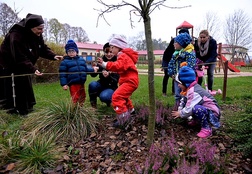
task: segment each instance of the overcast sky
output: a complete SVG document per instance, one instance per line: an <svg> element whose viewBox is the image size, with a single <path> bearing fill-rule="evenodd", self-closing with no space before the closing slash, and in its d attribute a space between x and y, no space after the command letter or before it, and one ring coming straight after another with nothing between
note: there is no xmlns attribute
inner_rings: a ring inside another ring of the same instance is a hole
<svg viewBox="0 0 252 174"><path fill-rule="evenodd" d="M130 18L129 13L130 8L123 8L106 15L106 19L110 23L110 27L103 19L100 19L98 26L96 26L98 14L93 8L100 9L105 8L95 0L0 0L0 2L4 2L13 9L15 3L15 8L19 11L21 10L19 17L24 18L27 13L32 13L42 15L43 17L48 19L55 18L61 23L67 23L71 26L78 27L82 27L86 32L91 42L95 41L101 44L103 44L108 41L109 37L113 34L122 34L128 37L136 36L139 32L144 31L144 25L142 19L139 23L139 17L133 16L135 28L131 29L129 18ZM156 9L151 15L152 33L152 37L156 39L160 38L164 41L170 42L171 36L175 36L176 32L176 27L180 25L183 21L187 21L196 27L203 23L203 17L208 12L212 12L217 13L221 20L223 20L235 10L242 9L252 18L252 0L167 0L164 5L176 7L191 5L191 7L182 9L173 9L162 7L160 9ZM111 3L116 2L121 2L121 0L105 0L103 1ZM124 0L128 2L132 2L138 6L137 0Z"/></svg>

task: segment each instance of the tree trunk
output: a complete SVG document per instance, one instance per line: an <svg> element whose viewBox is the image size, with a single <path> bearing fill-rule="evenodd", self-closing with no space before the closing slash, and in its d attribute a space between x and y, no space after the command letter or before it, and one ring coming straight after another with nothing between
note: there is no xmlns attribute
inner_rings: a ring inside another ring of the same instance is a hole
<svg viewBox="0 0 252 174"><path fill-rule="evenodd" d="M154 62L153 45L152 41L151 24L150 18L148 15L147 18L144 22L145 31L145 35L147 44L147 48L148 64L148 79L149 97L149 108L150 114L148 118L148 124L147 141L147 145L150 146L152 144L154 137L156 113L155 91L154 82Z"/></svg>

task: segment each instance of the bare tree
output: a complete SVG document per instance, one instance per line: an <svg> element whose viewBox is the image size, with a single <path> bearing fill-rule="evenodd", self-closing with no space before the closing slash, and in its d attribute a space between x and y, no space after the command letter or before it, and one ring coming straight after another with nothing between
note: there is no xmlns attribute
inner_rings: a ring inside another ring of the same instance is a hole
<svg viewBox="0 0 252 174"><path fill-rule="evenodd" d="M146 44L143 30L141 33L140 31L137 35L137 36L130 37L128 40L128 43L130 47L136 50L146 50Z"/></svg>
<svg viewBox="0 0 252 174"><path fill-rule="evenodd" d="M221 27L220 29L221 24L220 19L217 13L213 12L207 12L204 17L204 21L203 21L202 25L199 26L197 30L199 32L197 33L198 35L200 31L204 29L208 30L210 34L215 40L219 40L220 39L220 35L221 31L220 32Z"/></svg>
<svg viewBox="0 0 252 174"><path fill-rule="evenodd" d="M44 18L44 29L43 36L45 41L47 42L49 39L49 26L47 18Z"/></svg>
<svg viewBox="0 0 252 174"><path fill-rule="evenodd" d="M79 42L88 42L89 40L88 35L87 35L85 30L83 28L79 27L72 27L71 29L72 39L73 39Z"/></svg>
<svg viewBox="0 0 252 174"><path fill-rule="evenodd" d="M251 46L252 34L251 23L252 21L244 11L240 9L235 11L227 17L226 22L224 33L225 40L227 44L231 46L232 55L236 54L235 53L235 49L237 46L241 46L246 48L250 48Z"/></svg>
<svg viewBox="0 0 252 174"><path fill-rule="evenodd" d="M129 37L128 42L129 46L134 49L138 51L141 50L146 50L147 48L146 41L144 36L144 32L140 32L136 35L138 36ZM165 49L168 45L169 44L165 41L161 41L163 40L160 38L158 39L152 39L153 45L153 49L156 50L165 50Z"/></svg>
<svg viewBox="0 0 252 174"><path fill-rule="evenodd" d="M20 19L18 18L18 14L17 10L15 10L13 11L7 4L3 3L1 3L0 6L0 26L1 30L0 32L2 35L2 36L6 35L8 31L13 25L13 24L17 23Z"/></svg>
<svg viewBox="0 0 252 174"><path fill-rule="evenodd" d="M58 44L60 41L60 32L62 28L62 25L57 19L53 18L54 19L50 19L48 23L49 25L49 30L51 35L50 39L54 41Z"/></svg>
<svg viewBox="0 0 252 174"><path fill-rule="evenodd" d="M166 0L153 1L155 0L141 0L135 1L135 4L131 3L128 2L123 0L121 3L116 4L112 4L104 3L103 0L97 0L98 2L104 6L105 6L105 10L102 10L94 9L100 12L99 13L97 22L97 26L100 18L103 18L107 23L109 25L105 17L105 13L109 13L115 10L119 10L123 7L124 7L128 6L132 8L132 10L130 10L130 23L132 27L134 27L133 25L132 14L134 14L138 17L143 20L144 24L145 35L147 48L148 60L148 79L149 99L149 108L150 114L148 119L148 123L147 144L150 146L153 141L154 137L155 124L156 110L155 87L154 86L154 63L153 44L152 40L151 21L150 15L154 10L163 6L163 7L174 8L185 8L183 7L169 7L163 4Z"/></svg>
<svg viewBox="0 0 252 174"><path fill-rule="evenodd" d="M68 40L71 38L70 35L71 26L70 25L65 23L66 24L62 24L62 28L60 34L60 38L62 39L60 39L62 44L65 44L67 41Z"/></svg>

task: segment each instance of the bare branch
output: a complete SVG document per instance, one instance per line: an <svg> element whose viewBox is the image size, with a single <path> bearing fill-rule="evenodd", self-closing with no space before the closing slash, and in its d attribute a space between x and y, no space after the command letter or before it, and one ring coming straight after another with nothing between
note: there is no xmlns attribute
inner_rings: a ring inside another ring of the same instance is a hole
<svg viewBox="0 0 252 174"><path fill-rule="evenodd" d="M120 3L115 5L113 4L107 4L105 3L101 0L97 0L100 4L104 5L106 8L105 10L99 9L101 10L95 9L93 9L100 12L97 19L97 25L96 25L98 28L98 23L100 18L103 18L108 25L110 25L107 21L104 15L105 13L109 13L115 10L119 10L121 7L126 6L130 6L134 8L134 9L130 11L130 13L133 12L137 11L137 12L141 14L141 9L140 9L136 6L127 2L123 1ZM132 22L133 22L131 17L130 17L131 25L133 28ZM131 14L129 15L131 16Z"/></svg>
<svg viewBox="0 0 252 174"><path fill-rule="evenodd" d="M146 16L148 16L157 8L164 7L172 9L180 9L184 8L191 7L191 5L187 6L177 7L172 7L164 5L164 2L167 0L159 0L158 2L154 2L154 0L148 0L150 1L144 0L138 0L138 5L139 3L140 8L130 3L123 0L121 3L115 4L108 4L104 2L102 1L104 0L97 0L97 2L98 2L104 6L105 7L104 11L103 9L93 9L99 12L98 16L97 21L96 27L98 27L100 17L101 18L103 18L106 23L110 26L109 22L107 21L105 17L105 13L109 13L115 10L119 10L121 7L125 6L129 6L133 8L133 9L129 11L130 18L130 22L131 28L134 28L132 17L132 13L133 14L141 18L139 20L138 22L141 21L142 18L146 20Z"/></svg>
<svg viewBox="0 0 252 174"><path fill-rule="evenodd" d="M179 7L174 7L168 6L163 4L164 1L167 1L165 0L161 0L163 1L160 1L156 3L155 3L151 5L154 6L150 11L149 15L150 14L157 8L161 8L159 7L161 6L172 9L179 9L191 7L191 5Z"/></svg>

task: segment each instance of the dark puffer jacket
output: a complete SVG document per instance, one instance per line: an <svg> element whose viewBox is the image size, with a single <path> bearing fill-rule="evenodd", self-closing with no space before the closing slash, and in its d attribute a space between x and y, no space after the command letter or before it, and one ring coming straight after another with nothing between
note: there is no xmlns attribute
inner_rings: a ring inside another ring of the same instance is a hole
<svg viewBox="0 0 252 174"><path fill-rule="evenodd" d="M119 74L115 72L111 72L108 77L104 77L102 73L101 72L106 69L102 68L104 67L98 65L99 68L97 72L99 73L96 73L92 73L91 75L92 77L96 77L99 74L99 78L98 82L100 83L102 87L111 89L116 90L118 88ZM104 62L108 62L110 61L115 62L117 59L116 55L109 60L107 59L105 55L102 57Z"/></svg>
<svg viewBox="0 0 252 174"><path fill-rule="evenodd" d="M60 78L60 82L61 86L67 85L69 86L73 84L84 84L86 80L87 73L90 72L94 72L94 70L91 66L87 66L86 61L82 58L84 57L76 56L72 58L68 56L67 55L61 63L59 68Z"/></svg>

